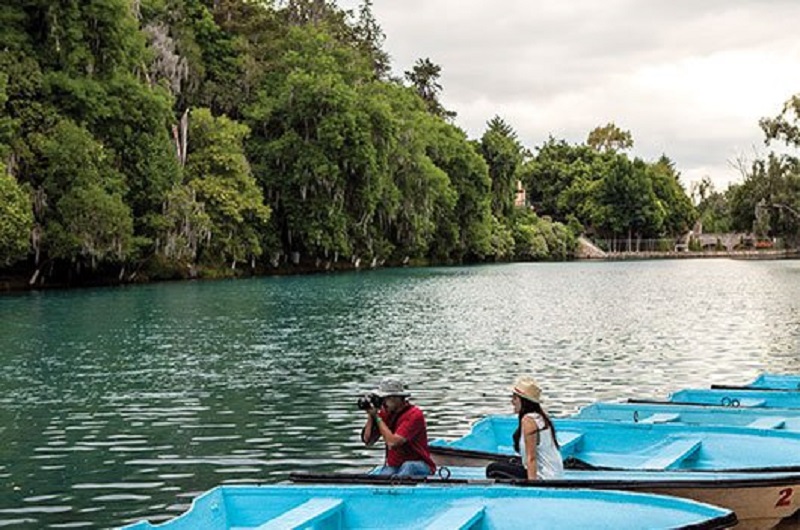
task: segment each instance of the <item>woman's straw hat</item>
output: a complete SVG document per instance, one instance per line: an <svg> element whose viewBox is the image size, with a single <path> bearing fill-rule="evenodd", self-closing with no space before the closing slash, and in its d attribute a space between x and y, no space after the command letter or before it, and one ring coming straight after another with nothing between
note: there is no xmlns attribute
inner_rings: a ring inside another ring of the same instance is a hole
<svg viewBox="0 0 800 530"><path fill-rule="evenodd" d="M529 376L521 376L516 379L515 384L511 388L512 392L520 397L537 403L541 403L541 389L533 378Z"/></svg>

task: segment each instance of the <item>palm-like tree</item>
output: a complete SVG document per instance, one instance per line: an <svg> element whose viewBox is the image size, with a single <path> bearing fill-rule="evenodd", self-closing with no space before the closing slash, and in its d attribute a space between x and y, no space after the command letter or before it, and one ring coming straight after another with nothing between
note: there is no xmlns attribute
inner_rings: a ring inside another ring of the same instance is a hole
<svg viewBox="0 0 800 530"><path fill-rule="evenodd" d="M424 59L418 59L411 71L406 71L405 76L415 89L419 95L426 103L430 112L438 116L446 118L451 118L455 116L455 112L447 111L441 104L438 99L443 87L438 83L441 73L441 67L433 63L428 57Z"/></svg>

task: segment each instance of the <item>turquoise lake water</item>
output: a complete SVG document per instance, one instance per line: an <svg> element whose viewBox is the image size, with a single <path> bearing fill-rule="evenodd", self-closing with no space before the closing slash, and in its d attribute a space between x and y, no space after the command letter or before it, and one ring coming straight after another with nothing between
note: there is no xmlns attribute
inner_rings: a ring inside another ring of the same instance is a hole
<svg viewBox="0 0 800 530"><path fill-rule="evenodd" d="M592 401L661 396L680 388L746 382L761 371L800 373L800 261L742 261L712 259L606 263L519 264L452 268L395 269L328 275L179 283L0 296L0 528L106 528L144 518L163 520L181 513L196 494L221 483L279 483L292 471L358 470L382 462L382 450L362 448L358 436L364 417L355 407L356 398L390 372L408 381L415 402L425 410L432 437L455 437L467 431L471 422L484 414L511 412L507 388L517 373L530 372L541 382L548 411L563 416Z"/></svg>

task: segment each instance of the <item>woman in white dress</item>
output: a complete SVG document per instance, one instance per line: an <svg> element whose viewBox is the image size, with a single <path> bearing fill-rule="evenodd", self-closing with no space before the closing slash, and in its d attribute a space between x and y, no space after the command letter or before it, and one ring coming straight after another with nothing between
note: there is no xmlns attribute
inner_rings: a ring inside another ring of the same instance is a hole
<svg viewBox="0 0 800 530"><path fill-rule="evenodd" d="M508 462L496 462L489 465L485 471L488 478L539 480L560 478L563 473L563 463L553 423L541 405L541 390L531 376L520 376L512 388L512 404L518 417L518 426L513 435L514 448L520 455L520 459L513 459Z"/></svg>

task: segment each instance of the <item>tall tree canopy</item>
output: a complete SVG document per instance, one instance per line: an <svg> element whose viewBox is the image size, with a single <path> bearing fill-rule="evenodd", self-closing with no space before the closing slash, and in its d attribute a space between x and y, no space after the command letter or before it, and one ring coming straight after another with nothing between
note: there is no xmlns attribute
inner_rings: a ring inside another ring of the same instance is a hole
<svg viewBox="0 0 800 530"><path fill-rule="evenodd" d="M498 115L487 123L487 128L480 141L480 151L487 163L492 184L492 211L496 217L507 217L512 213L516 197L517 183L520 169L524 160L524 149L512 127L502 120Z"/></svg>
<svg viewBox="0 0 800 530"><path fill-rule="evenodd" d="M405 77L411 84L418 94L426 104L430 112L435 115L446 118L454 118L456 113L446 110L442 105L439 98L443 88L439 81L441 74L441 66L435 64L428 58L418 59L411 70L405 72Z"/></svg>

